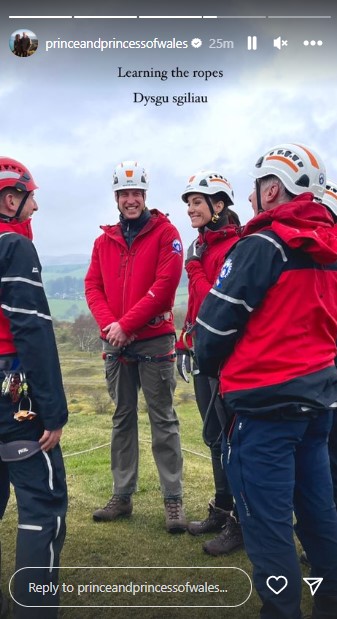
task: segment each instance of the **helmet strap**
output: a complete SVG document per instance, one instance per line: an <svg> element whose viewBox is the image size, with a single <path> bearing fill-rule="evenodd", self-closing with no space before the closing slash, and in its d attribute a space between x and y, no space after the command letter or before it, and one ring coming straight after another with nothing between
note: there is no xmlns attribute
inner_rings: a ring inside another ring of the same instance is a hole
<svg viewBox="0 0 337 619"><path fill-rule="evenodd" d="M26 202L31 192L29 191L27 191L25 195L24 195L16 212L15 216L10 219L19 219L20 216Z"/></svg>
<svg viewBox="0 0 337 619"><path fill-rule="evenodd" d="M264 210L262 207L261 196L261 183L260 179L255 179L255 188L256 192L257 208L258 214L259 214L265 211Z"/></svg>
<svg viewBox="0 0 337 619"><path fill-rule="evenodd" d="M14 216L11 216L0 213L0 217L1 221L11 222L12 221L16 219L18 220L20 216L26 202L31 192L32 191L27 191L23 197L16 212Z"/></svg>
<svg viewBox="0 0 337 619"><path fill-rule="evenodd" d="M213 217L216 215L214 211L213 205L211 199L209 195L205 194L204 197L207 204L209 208L210 212L212 216L212 220L213 222ZM217 221L217 220L218 219L214 220Z"/></svg>
<svg viewBox="0 0 337 619"><path fill-rule="evenodd" d="M9 223L10 222L15 218L12 217L8 217L10 216L5 215L2 213L0 213L0 221L3 222Z"/></svg>

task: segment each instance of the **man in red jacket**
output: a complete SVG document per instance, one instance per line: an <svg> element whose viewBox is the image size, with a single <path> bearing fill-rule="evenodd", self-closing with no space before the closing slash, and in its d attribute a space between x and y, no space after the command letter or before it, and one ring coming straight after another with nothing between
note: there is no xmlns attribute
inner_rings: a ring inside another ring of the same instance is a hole
<svg viewBox="0 0 337 619"><path fill-rule="evenodd" d="M185 531L187 526L182 504L182 460L178 420L173 407L173 396L175 388L175 331L172 313L175 294L182 273L182 245L178 232L165 215L155 209L150 211L145 204L148 181L144 168L132 161L125 161L116 167L113 176L113 188L121 219L117 225L102 226L103 234L96 239L88 272L85 279L86 298L90 309L101 330L108 388L109 393L115 404L111 446L111 466L113 478L113 495L104 508L96 510L93 515L94 521L111 521L122 516L130 516L132 512L132 495L137 490L138 467L138 427L137 423L138 393L141 386L147 404L152 434L152 449L159 475L164 500L167 530L172 533Z"/></svg>
<svg viewBox="0 0 337 619"><path fill-rule="evenodd" d="M335 367L337 328L336 304L337 292L337 235L333 219L325 207L313 200L323 198L325 182L325 167L319 156L309 148L296 144L283 144L268 150L257 162L254 171L256 182L251 198L255 216L244 228L241 239L227 256L216 283L203 303L197 318L196 353L201 373L220 373L220 390L227 408L234 416L223 443L223 457L239 513L246 551L254 566L254 583L262 601L261 619L301 619L301 573L293 536L293 511L296 517L296 531L311 565L311 576L322 580L314 596L313 619L335 619L337 615L337 521L327 443L337 399L337 372Z"/></svg>

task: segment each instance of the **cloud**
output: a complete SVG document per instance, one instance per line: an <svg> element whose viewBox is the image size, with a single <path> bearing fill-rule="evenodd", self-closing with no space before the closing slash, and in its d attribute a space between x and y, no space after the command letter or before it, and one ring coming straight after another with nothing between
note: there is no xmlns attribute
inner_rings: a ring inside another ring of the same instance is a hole
<svg viewBox="0 0 337 619"><path fill-rule="evenodd" d="M337 159L334 138L337 132L335 109L337 90L327 70L316 75L314 84L308 84L308 74L298 72L290 78L279 57L271 54L270 60L252 71L248 68L206 84L187 82L182 85L174 80L165 86L170 94L191 91L207 93L209 103L189 104L179 107L171 103L160 106L132 104L133 85L105 83L102 74L98 75L96 87L76 80L65 84L60 76L46 88L42 80L35 76L33 96L22 119L22 92L29 92L31 78L22 76L19 89L9 76L5 77L0 88L0 112L3 119L1 147L2 153L24 161L32 171L40 187L38 194L41 210L36 219L35 234L39 250L45 254L72 253L90 253L93 239L99 234L99 224L116 221L117 213L111 188L112 168L121 160L135 158L147 167L151 183L148 198L149 205L168 213L179 229L186 244L194 237L180 196L191 173L203 168L216 168L231 180L235 192L237 209L243 222L253 215L247 198L253 185L249 174L257 158L270 147L281 142L298 141L314 147L326 159L329 177L337 178ZM161 92L164 85L143 80L144 92Z"/></svg>

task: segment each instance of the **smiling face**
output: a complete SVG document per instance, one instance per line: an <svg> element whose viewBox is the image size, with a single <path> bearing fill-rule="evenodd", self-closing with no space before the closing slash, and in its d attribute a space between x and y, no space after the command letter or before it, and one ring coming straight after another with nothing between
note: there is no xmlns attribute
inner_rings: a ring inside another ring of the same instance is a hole
<svg viewBox="0 0 337 619"><path fill-rule="evenodd" d="M144 191L140 189L124 189L114 193L120 211L124 218L129 219L138 219L144 210L145 206L145 197L146 195Z"/></svg>
<svg viewBox="0 0 337 619"><path fill-rule="evenodd" d="M203 194L196 193L192 193L187 196L188 209L187 212L191 220L192 228L201 228L207 225L211 221L212 217L211 211ZM220 201L214 202L212 200L213 208L214 212L219 214L224 207L224 202Z"/></svg>

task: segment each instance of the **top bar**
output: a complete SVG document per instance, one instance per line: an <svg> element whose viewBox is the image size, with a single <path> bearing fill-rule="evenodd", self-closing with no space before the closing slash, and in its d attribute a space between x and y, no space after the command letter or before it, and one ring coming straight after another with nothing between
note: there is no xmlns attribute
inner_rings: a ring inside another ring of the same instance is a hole
<svg viewBox="0 0 337 619"><path fill-rule="evenodd" d="M218 16L214 15L188 15L168 15L164 16L158 15L78 15L73 16L69 15L56 15L52 16L48 15L10 15L8 19L72 19L74 16L74 19L267 19L331 19L332 15L248 15L222 15Z"/></svg>

